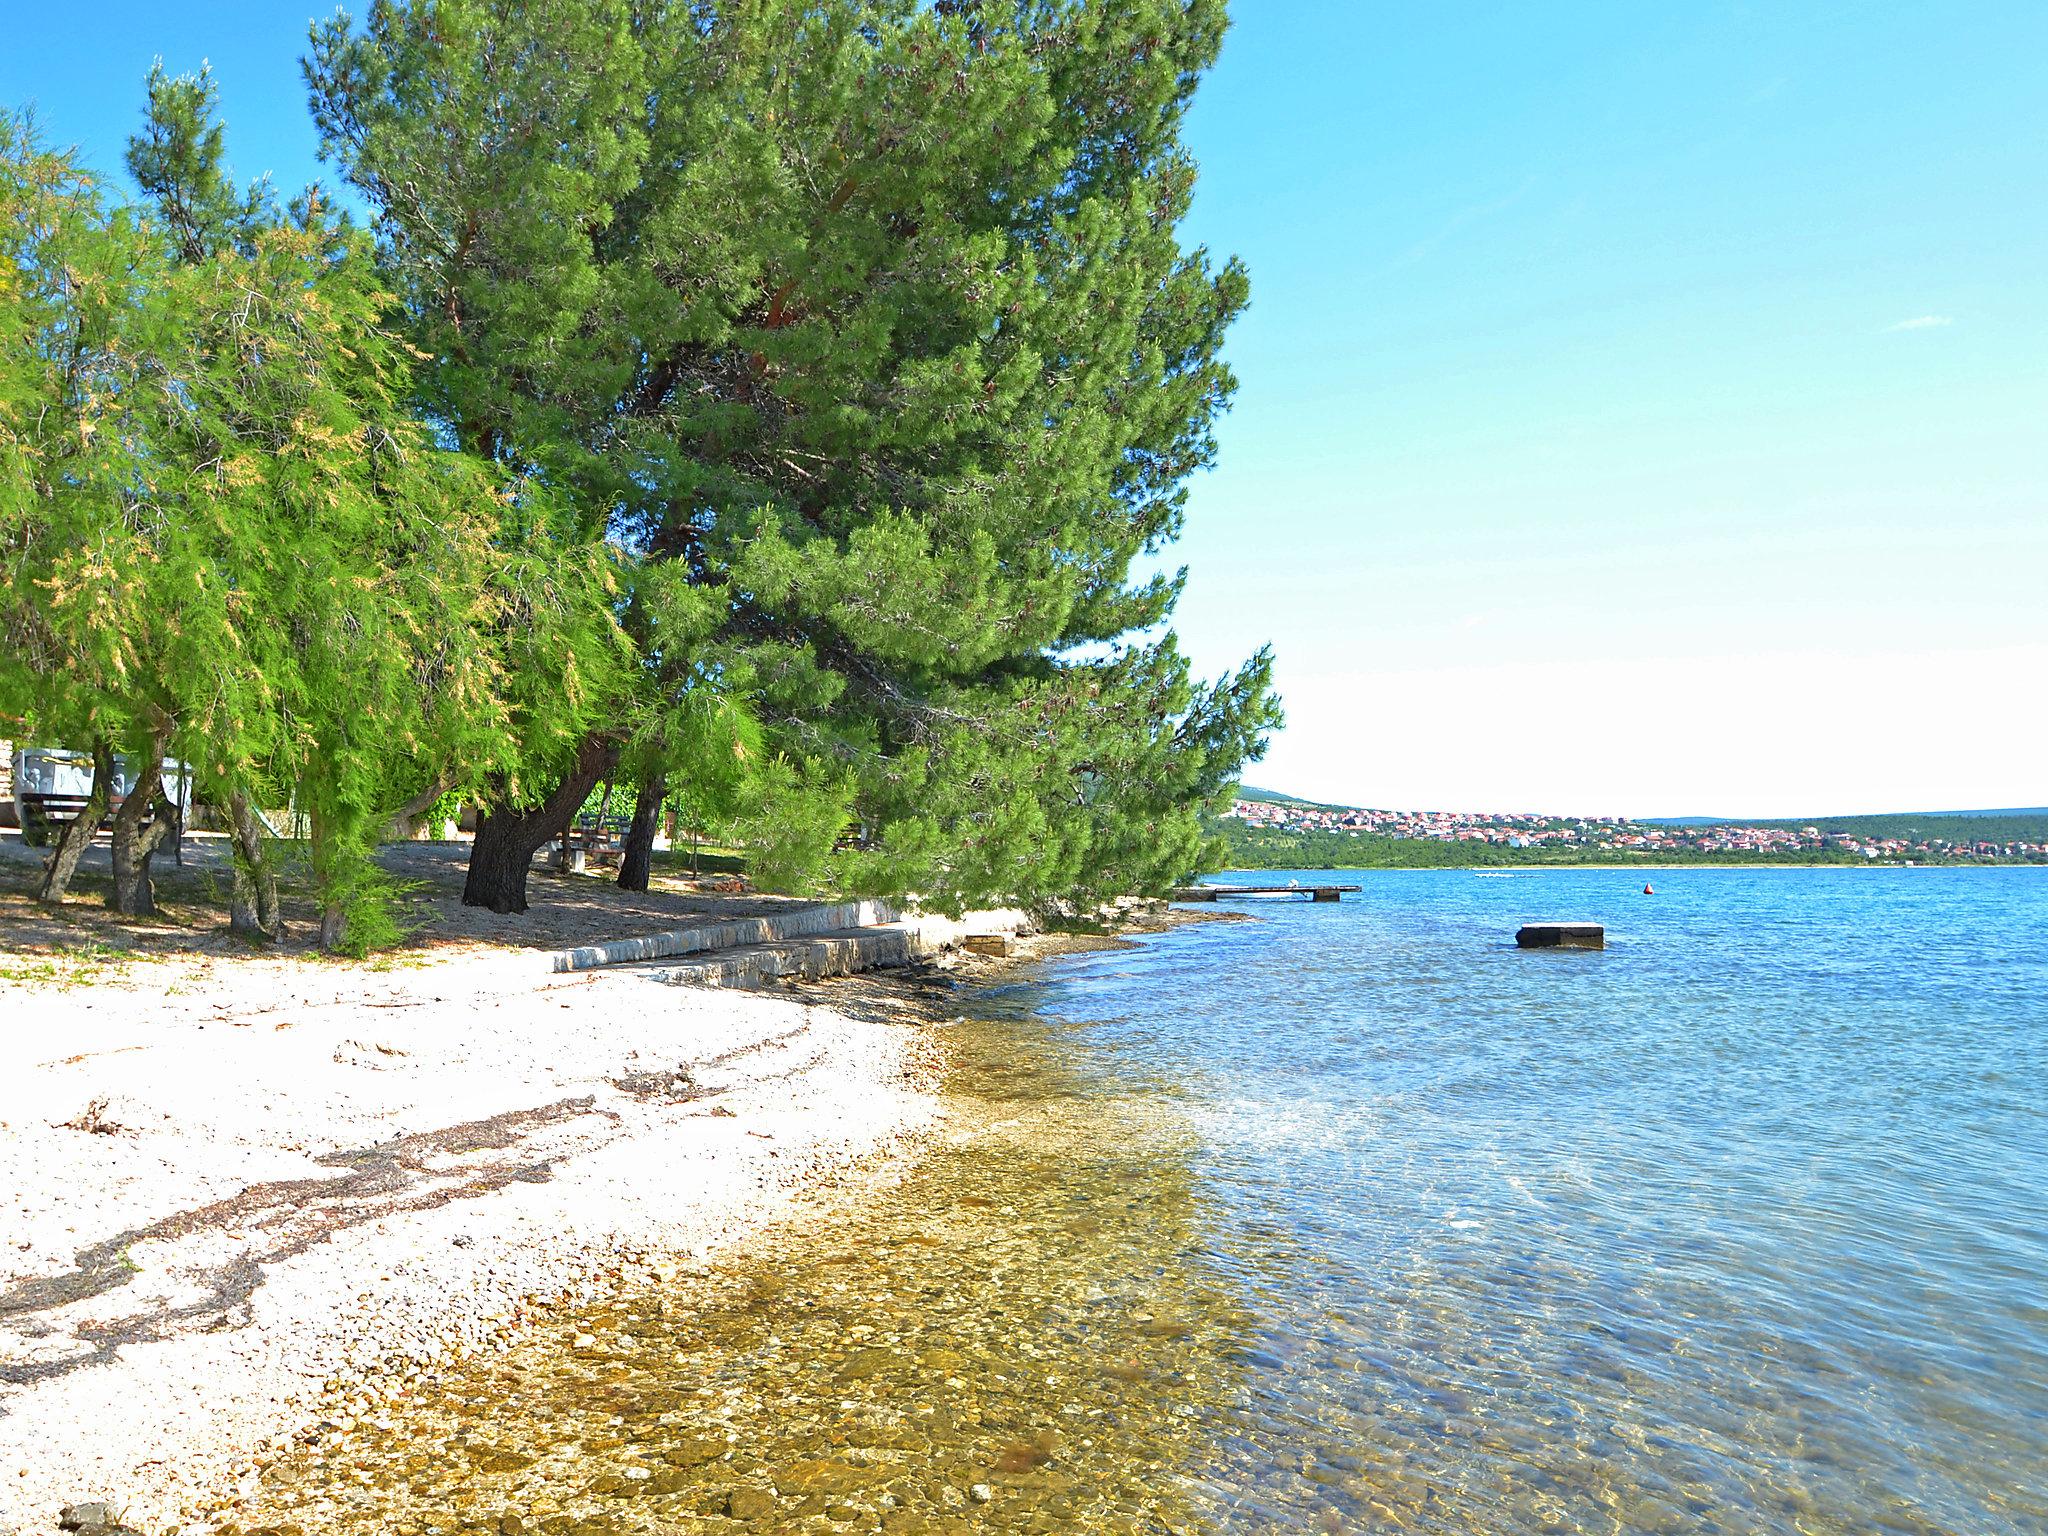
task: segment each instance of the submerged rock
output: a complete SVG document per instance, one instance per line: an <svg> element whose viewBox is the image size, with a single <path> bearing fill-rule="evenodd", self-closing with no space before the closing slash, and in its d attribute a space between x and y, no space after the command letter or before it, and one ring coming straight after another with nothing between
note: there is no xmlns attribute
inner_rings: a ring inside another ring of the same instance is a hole
<svg viewBox="0 0 2048 1536"><path fill-rule="evenodd" d="M844 1462L832 1460L810 1460L799 1462L777 1471L775 1478L777 1490L786 1495L851 1493L869 1485L871 1479L866 1473Z"/></svg>
<svg viewBox="0 0 2048 1536"><path fill-rule="evenodd" d="M143 1536L139 1532L123 1523L113 1506L104 1502L89 1502L66 1506L59 1512L58 1527L61 1531L75 1533L79 1536Z"/></svg>
<svg viewBox="0 0 2048 1536"><path fill-rule="evenodd" d="M726 1513L730 1518L749 1522L767 1519L774 1515L777 1500L774 1494L764 1489L754 1488L740 1488L732 1491L726 1498Z"/></svg>

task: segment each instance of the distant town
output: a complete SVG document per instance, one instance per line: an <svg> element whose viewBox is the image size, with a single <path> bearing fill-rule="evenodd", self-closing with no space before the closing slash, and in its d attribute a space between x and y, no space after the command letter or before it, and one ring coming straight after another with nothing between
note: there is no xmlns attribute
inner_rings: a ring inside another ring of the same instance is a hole
<svg viewBox="0 0 2048 1536"><path fill-rule="evenodd" d="M1386 863L1391 844L1465 845L1432 850L1428 862L1516 863L1590 860L1608 862L1663 858L1688 861L1714 855L1745 862L2048 863L2048 810L1832 818L1804 822L1728 823L1636 821L1618 817L1562 817L1537 814L1383 810L1312 803L1250 790L1236 799L1218 829L1235 850L1317 855L1312 864L1341 864L1346 840L1355 840L1366 864Z"/></svg>

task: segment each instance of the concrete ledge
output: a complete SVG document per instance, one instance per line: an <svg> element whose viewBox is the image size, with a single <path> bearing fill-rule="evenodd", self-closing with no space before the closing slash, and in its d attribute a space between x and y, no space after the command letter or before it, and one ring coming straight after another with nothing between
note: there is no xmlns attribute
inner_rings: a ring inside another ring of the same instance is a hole
<svg viewBox="0 0 2048 1536"><path fill-rule="evenodd" d="M897 921L901 915L891 903L871 901L819 904L758 917L714 922L554 952L546 956L549 972L562 973L636 963L683 955L778 943L819 934L872 927Z"/></svg>
<svg viewBox="0 0 2048 1536"><path fill-rule="evenodd" d="M701 948L663 963L649 964L641 973L671 984L742 988L766 986L787 978L816 979L908 965L977 940L1000 938L1006 948L1008 937L1031 929L1029 914L1013 910L974 912L957 919L917 913L881 922L795 936L764 943L741 944L712 951ZM812 910L827 912L891 908L883 903L852 903Z"/></svg>
<svg viewBox="0 0 2048 1536"><path fill-rule="evenodd" d="M912 930L901 924L825 935L771 945L751 946L651 966L641 973L668 984L734 988L762 987L787 978L811 980L907 965L922 957Z"/></svg>

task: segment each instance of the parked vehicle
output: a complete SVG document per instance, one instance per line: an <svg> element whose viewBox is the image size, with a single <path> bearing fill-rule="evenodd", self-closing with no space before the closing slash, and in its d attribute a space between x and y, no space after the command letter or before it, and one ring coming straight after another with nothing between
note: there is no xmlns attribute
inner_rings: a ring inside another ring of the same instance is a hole
<svg viewBox="0 0 2048 1536"><path fill-rule="evenodd" d="M12 755L13 795L17 820L24 842L37 848L48 844L60 829L81 814L91 793L94 768L90 754L52 748L17 748ZM190 819L192 775L188 764L165 758L160 768L166 795L179 809L181 821ZM136 780L129 756L116 757L116 774L105 814L109 818L121 806Z"/></svg>

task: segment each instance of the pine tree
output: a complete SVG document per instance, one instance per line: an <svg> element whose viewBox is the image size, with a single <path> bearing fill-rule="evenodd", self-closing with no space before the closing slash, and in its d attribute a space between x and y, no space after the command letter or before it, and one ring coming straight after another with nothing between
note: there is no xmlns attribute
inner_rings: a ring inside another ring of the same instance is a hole
<svg viewBox="0 0 2048 1536"><path fill-rule="evenodd" d="M1190 862L1198 814L1275 721L1263 656L1223 683L1198 688L1161 626L1178 580L1131 575L1178 532L1186 480L1213 456L1210 424L1233 387L1218 350L1247 290L1242 270L1178 243L1195 171L1178 138L1182 113L1225 25L1214 0L922 5L911 3L543 4L512 14L464 0L382 0L359 31L343 19L315 29L307 73L326 146L374 207L382 253L426 353L425 405L477 451L533 469L580 505L588 537L617 537L645 565L676 564L718 603L718 628L661 672L740 691L767 735L758 799L815 878L951 902L1158 887ZM469 899L516 910L524 865L471 887ZM819 870L849 828L859 848Z"/></svg>

